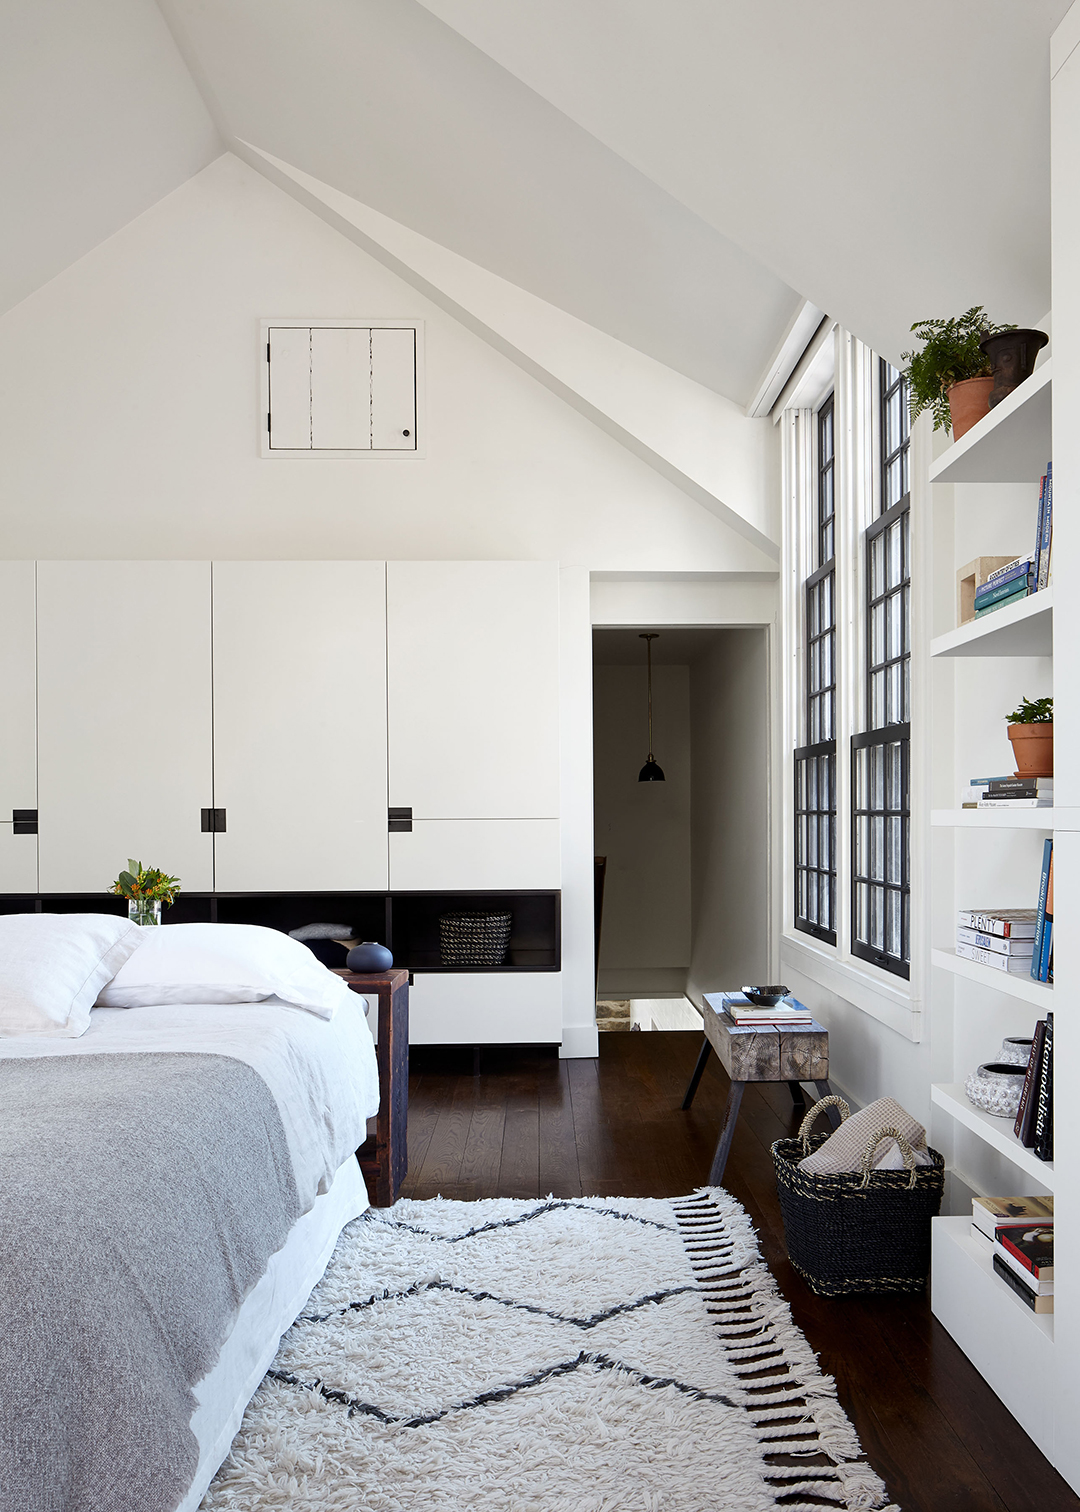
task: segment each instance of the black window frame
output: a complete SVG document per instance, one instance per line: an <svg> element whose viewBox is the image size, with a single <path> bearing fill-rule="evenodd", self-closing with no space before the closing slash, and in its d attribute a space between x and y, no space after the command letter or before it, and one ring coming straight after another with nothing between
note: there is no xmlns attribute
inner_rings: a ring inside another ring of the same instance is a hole
<svg viewBox="0 0 1080 1512"><path fill-rule="evenodd" d="M910 494L910 437L911 425L907 386L903 372L894 368L883 358L879 358L879 438L880 448L878 516ZM889 412L894 398L897 402L897 413L900 418L898 443L889 450L890 429ZM900 486L895 499L891 498L890 484L892 468L899 465Z"/></svg>
<svg viewBox="0 0 1080 1512"><path fill-rule="evenodd" d="M837 844L836 655L837 630L835 552L836 518L834 394L830 394L815 413L817 447L813 514L815 567L804 583L804 623L806 642L804 716L807 744L794 751L794 871L793 908L795 929L836 946L836 905L838 885Z"/></svg>
<svg viewBox="0 0 1080 1512"><path fill-rule="evenodd" d="M851 855L851 953L905 980L910 979L910 722L864 732L851 738L851 798L852 820ZM899 765L898 800L890 803L885 770L887 758L881 761L881 771L875 775L873 757L866 757L869 783L861 781L860 752L895 748ZM889 896L898 900L892 906L898 918L899 951L888 950L886 932L890 909ZM882 944L876 943L872 912L875 892L879 897ZM861 938L863 919L861 889L865 889L871 921ZM880 875L874 875L875 846L878 854ZM890 864L898 849L897 866Z"/></svg>

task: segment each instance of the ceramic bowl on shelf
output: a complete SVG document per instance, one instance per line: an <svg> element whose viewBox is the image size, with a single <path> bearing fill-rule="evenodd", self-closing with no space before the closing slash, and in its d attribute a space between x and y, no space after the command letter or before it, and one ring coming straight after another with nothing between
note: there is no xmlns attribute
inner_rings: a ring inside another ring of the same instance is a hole
<svg viewBox="0 0 1080 1512"><path fill-rule="evenodd" d="M1003 1040L1002 1046L998 1059L999 1064L1013 1065L1026 1068L1032 1051L1033 1041L1031 1037L1008 1037Z"/></svg>
<svg viewBox="0 0 1080 1512"><path fill-rule="evenodd" d="M992 1116L1015 1119L1026 1074L1026 1066L997 1062L980 1065L965 1081L965 1094L974 1105Z"/></svg>
<svg viewBox="0 0 1080 1512"><path fill-rule="evenodd" d="M748 999L753 1003L760 1006L771 1007L781 1002L788 994L789 990L787 986L774 984L772 985L743 986L741 990Z"/></svg>

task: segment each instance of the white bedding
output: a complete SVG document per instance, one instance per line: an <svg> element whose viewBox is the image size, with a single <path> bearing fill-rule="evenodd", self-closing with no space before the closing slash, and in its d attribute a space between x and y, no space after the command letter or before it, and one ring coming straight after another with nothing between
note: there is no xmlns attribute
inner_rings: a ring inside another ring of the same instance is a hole
<svg viewBox="0 0 1080 1512"><path fill-rule="evenodd" d="M166 1051L217 1054L241 1060L257 1072L269 1088L280 1110L304 1212L327 1190L343 1161L365 1141L367 1119L379 1109L379 1084L373 1041L364 1011L364 1000L353 993L330 1022L274 999L252 1004L174 1005L129 1009L94 1008L87 1033L76 1039L24 1036L0 1040L0 1058Z"/></svg>

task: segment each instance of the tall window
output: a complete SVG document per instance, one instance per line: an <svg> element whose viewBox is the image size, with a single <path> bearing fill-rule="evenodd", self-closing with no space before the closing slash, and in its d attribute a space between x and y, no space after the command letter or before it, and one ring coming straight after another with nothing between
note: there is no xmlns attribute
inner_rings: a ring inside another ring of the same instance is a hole
<svg viewBox="0 0 1080 1512"><path fill-rule="evenodd" d="M910 424L906 386L900 374L882 359L880 363L880 483L877 515L865 532L865 733L852 737L853 953L903 977L909 976L910 944L910 757L910 496L907 485Z"/></svg>
<svg viewBox="0 0 1080 1512"><path fill-rule="evenodd" d="M817 459L813 530L814 569L805 582L807 663L806 672L805 745L795 751L795 928L836 944L836 759L835 728L836 662L835 537L835 453L833 400L830 395L817 413Z"/></svg>

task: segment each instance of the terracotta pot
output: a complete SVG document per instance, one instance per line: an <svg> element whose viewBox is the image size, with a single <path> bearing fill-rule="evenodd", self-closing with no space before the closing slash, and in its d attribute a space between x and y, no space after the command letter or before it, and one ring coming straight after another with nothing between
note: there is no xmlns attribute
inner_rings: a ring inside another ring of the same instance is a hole
<svg viewBox="0 0 1080 1512"><path fill-rule="evenodd" d="M1007 728L1009 738L1012 743L1018 777L1053 777L1053 722L1010 724Z"/></svg>
<svg viewBox="0 0 1080 1512"><path fill-rule="evenodd" d="M953 385L946 391L950 409L952 434L954 441L959 439L989 412L990 395L994 384L992 375L963 380Z"/></svg>
<svg viewBox="0 0 1080 1512"><path fill-rule="evenodd" d="M984 338L980 343L980 347L992 361L993 388L989 400L990 409L994 407L1033 373L1037 354L1049 342L1046 332L1025 328L1020 328Z"/></svg>

